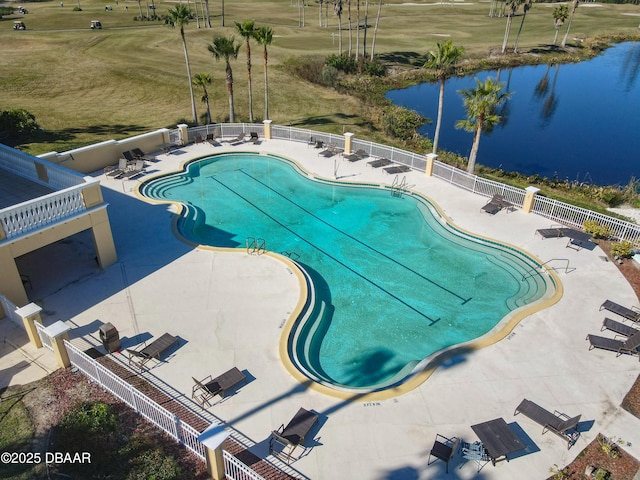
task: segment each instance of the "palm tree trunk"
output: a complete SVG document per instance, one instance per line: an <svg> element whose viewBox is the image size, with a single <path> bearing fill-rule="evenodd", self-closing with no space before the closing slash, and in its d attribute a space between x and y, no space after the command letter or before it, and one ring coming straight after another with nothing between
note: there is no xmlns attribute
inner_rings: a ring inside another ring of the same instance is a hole
<svg viewBox="0 0 640 480"><path fill-rule="evenodd" d="M372 42L371 53L371 60L372 62L374 58L375 46L375 42L378 29L381 10L382 2L382 0L379 0L379 2L376 20Z"/></svg>
<svg viewBox="0 0 640 480"><path fill-rule="evenodd" d="M444 97L444 93L446 78L442 75L441 80L437 117L436 126L434 135L433 146L433 153L436 154L437 152L438 145L442 118Z"/></svg>
<svg viewBox="0 0 640 480"><path fill-rule="evenodd" d="M356 62L357 62L359 57L359 53L360 25L360 0L356 0L357 12L356 36L355 58Z"/></svg>
<svg viewBox="0 0 640 480"><path fill-rule="evenodd" d="M363 58L366 58L366 46L368 27L368 13L369 1L367 0L365 2L364 30L363 33L363 45L362 54Z"/></svg>
<svg viewBox="0 0 640 480"><path fill-rule="evenodd" d="M268 57L267 48L265 44L264 49L264 71L265 93L265 120L269 119L268 96L268 78L267 69Z"/></svg>
<svg viewBox="0 0 640 480"><path fill-rule="evenodd" d="M520 35L523 28L523 24L524 24L527 13L527 12L526 8L523 14L521 22L517 35L514 48L514 53L517 53L517 51Z"/></svg>
<svg viewBox="0 0 640 480"><path fill-rule="evenodd" d="M352 56L352 28L351 7L351 0L347 0L348 14L349 35L348 52L348 56Z"/></svg>
<svg viewBox="0 0 640 480"><path fill-rule="evenodd" d="M318 0L319 2L319 26L321 29L323 25L322 22L322 11L323 1L325 0Z"/></svg>
<svg viewBox="0 0 640 480"><path fill-rule="evenodd" d="M224 17L225 17L224 6L224 0L221 0L221 18L222 18L221 22L221 26L223 27L225 26L225 22Z"/></svg>
<svg viewBox="0 0 640 480"><path fill-rule="evenodd" d="M558 34L559 34L560 25L559 25L555 27L555 31L556 29L553 43L554 47L557 43Z"/></svg>
<svg viewBox="0 0 640 480"><path fill-rule="evenodd" d="M246 39L247 47L247 61L248 81L249 103L249 120L252 124L254 120L253 113L253 108L252 87L251 64L251 56L250 49L249 38Z"/></svg>
<svg viewBox="0 0 640 480"><path fill-rule="evenodd" d="M501 53L505 53L507 47L508 37L509 37L512 20L512 18L513 18L511 13L509 13L507 20L504 38Z"/></svg>
<svg viewBox="0 0 640 480"><path fill-rule="evenodd" d="M573 4L566 32L563 38L563 40L561 46L565 48L566 44L574 15L576 10L578 6L578 1L580 0L573 0Z"/></svg>
<svg viewBox="0 0 640 480"><path fill-rule="evenodd" d="M235 123L234 99L233 96L233 83L232 70L230 65L227 60L226 71L226 81L228 90L229 104L229 111L230 123Z"/></svg>
<svg viewBox="0 0 640 480"><path fill-rule="evenodd" d="M206 106L207 124L211 124L211 117L209 99L208 93L206 89L207 88L203 86L204 93L204 97Z"/></svg>
<svg viewBox="0 0 640 480"><path fill-rule="evenodd" d="M341 15L338 15L339 23L338 27L339 33L339 55L342 55L343 51L342 40L342 32L341 19Z"/></svg>
<svg viewBox="0 0 640 480"><path fill-rule="evenodd" d="M206 21L208 28L212 28L211 26L211 22L209 6L209 0L205 0L205 7L206 17Z"/></svg>
<svg viewBox="0 0 640 480"><path fill-rule="evenodd" d="M192 108L192 114L195 127L198 125L198 121L196 109L195 98L193 89L193 85L192 78L190 70L190 64L189 60L187 47L186 40L183 27L182 26L180 31L182 39L187 71L189 85L191 98Z"/></svg>
<svg viewBox="0 0 640 480"><path fill-rule="evenodd" d="M138 0L139 12L139 17L141 21L143 17L141 6L141 0Z"/></svg>
<svg viewBox="0 0 640 480"><path fill-rule="evenodd" d="M477 154L479 147L480 140L482 129L482 123L483 114L477 121L476 129L470 154L467 168L467 172L472 174L474 173Z"/></svg>

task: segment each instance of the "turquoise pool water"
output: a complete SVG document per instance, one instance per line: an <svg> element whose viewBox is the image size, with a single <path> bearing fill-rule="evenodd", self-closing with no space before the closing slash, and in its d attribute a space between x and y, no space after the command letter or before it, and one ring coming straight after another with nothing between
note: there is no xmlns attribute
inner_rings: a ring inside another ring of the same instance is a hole
<svg viewBox="0 0 640 480"><path fill-rule="evenodd" d="M221 247L245 248L247 237L264 239L268 250L285 254L297 262L307 274L314 293L303 318L299 319L289 340L289 351L297 367L313 379L332 386L354 389L381 389L402 381L427 357L448 347L470 341L487 333L512 311L541 299L554 287L533 259L510 247L471 236L446 224L429 201L416 195L393 196L388 188L316 180L302 172L290 161L269 155L235 153L218 155L188 164L185 171L149 181L141 187L141 193L150 198L181 203L187 206L178 226L182 234L197 243Z"/></svg>

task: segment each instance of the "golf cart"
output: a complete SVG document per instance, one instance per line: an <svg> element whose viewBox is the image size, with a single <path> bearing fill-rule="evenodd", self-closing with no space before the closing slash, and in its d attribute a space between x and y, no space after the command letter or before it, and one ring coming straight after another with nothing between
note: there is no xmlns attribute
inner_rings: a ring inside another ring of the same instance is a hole
<svg viewBox="0 0 640 480"><path fill-rule="evenodd" d="M16 30L26 30L26 27L23 21L19 20L17 20L13 22L13 29Z"/></svg>
<svg viewBox="0 0 640 480"><path fill-rule="evenodd" d="M91 20L91 23L90 28L95 30L96 29L102 29L102 26L100 21L98 20Z"/></svg>
<svg viewBox="0 0 640 480"><path fill-rule="evenodd" d="M22 14L27 14L28 12L28 11L25 7L21 6L19 6L18 9L19 13Z"/></svg>

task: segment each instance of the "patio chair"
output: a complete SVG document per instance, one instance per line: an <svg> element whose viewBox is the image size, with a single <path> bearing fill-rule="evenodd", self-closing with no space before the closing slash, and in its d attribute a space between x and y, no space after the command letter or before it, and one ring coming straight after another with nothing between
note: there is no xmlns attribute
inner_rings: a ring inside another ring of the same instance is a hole
<svg viewBox="0 0 640 480"><path fill-rule="evenodd" d="M129 164L131 164L135 163L136 159L135 155L130 151L124 151L122 155L126 159Z"/></svg>
<svg viewBox="0 0 640 480"><path fill-rule="evenodd" d="M141 350L136 350L126 349L126 351L129 356L128 362L130 366L134 366L141 370L143 369L146 364L152 359L160 360L160 356L171 347L179 342L179 339L167 333L165 333Z"/></svg>
<svg viewBox="0 0 640 480"><path fill-rule="evenodd" d="M199 381L193 377L192 378L195 384L192 388L192 399L196 400L201 406L211 406L210 400L217 395L224 398L227 392L240 383L246 381L246 376L239 370L235 366L233 368L215 378L210 375Z"/></svg>
<svg viewBox="0 0 640 480"><path fill-rule="evenodd" d="M304 447L305 438L315 424L318 420L318 414L308 411L301 407L296 414L286 426L282 425L278 430L272 432L269 444L269 452L282 457L289 463L296 448L300 445ZM276 449L280 447L280 452Z"/></svg>
<svg viewBox="0 0 640 480"><path fill-rule="evenodd" d="M507 212L514 205L505 199L503 195L499 194L494 194L490 200L480 209L492 215L496 214L503 209L507 209Z"/></svg>
<svg viewBox="0 0 640 480"><path fill-rule="evenodd" d="M627 319L637 322L640 320L640 313L637 309L629 308L625 307L607 299L600 307L600 311L604 309L617 314Z"/></svg>
<svg viewBox="0 0 640 480"><path fill-rule="evenodd" d="M207 142L213 146L220 146L220 144L217 139L219 137L214 133L210 133L206 135L205 141Z"/></svg>
<svg viewBox="0 0 640 480"><path fill-rule="evenodd" d="M139 159L135 161L134 165L129 166L122 174L117 177L117 178L125 180L126 179L131 179L137 176L141 175L146 172L144 171L145 167L144 160Z"/></svg>
<svg viewBox="0 0 640 480"><path fill-rule="evenodd" d="M373 168L378 168L387 166L391 164L392 163L389 159L383 158L379 158L381 159L374 160L367 162L367 165Z"/></svg>
<svg viewBox="0 0 640 480"><path fill-rule="evenodd" d="M539 229L535 231L535 235L536 234L540 235L543 239L550 238L559 238L564 236L564 229L562 228L549 228L545 229Z"/></svg>
<svg viewBox="0 0 640 480"><path fill-rule="evenodd" d="M321 156L329 158L335 155L336 153L336 146L332 144L328 144L323 150L318 153L319 156Z"/></svg>
<svg viewBox="0 0 640 480"><path fill-rule="evenodd" d="M629 337L640 331L636 328L630 325L624 324L609 318L605 318L602 324L601 331L608 330L612 331L616 333L625 337Z"/></svg>
<svg viewBox="0 0 640 480"><path fill-rule="evenodd" d="M463 458L468 461L469 460L473 461L476 465L477 469L477 472L480 472L485 465L491 461L491 459L486 451L482 442L477 441L472 444L466 443L462 444L462 450Z"/></svg>
<svg viewBox="0 0 640 480"><path fill-rule="evenodd" d="M558 411L550 412L530 400L524 399L515 410L514 415L521 413L543 427L542 434L546 433L546 431L550 431L564 439L567 443L568 449L576 442L580 434L577 428L581 415L571 417Z"/></svg>
<svg viewBox="0 0 640 480"><path fill-rule="evenodd" d="M351 162L355 162L363 159L367 157L368 157L368 155L364 150L360 149L355 152L350 154L343 154L343 158L344 158Z"/></svg>
<svg viewBox="0 0 640 480"><path fill-rule="evenodd" d="M248 140L254 144L257 144L259 141L259 137L257 132L250 132L250 136Z"/></svg>
<svg viewBox="0 0 640 480"><path fill-rule="evenodd" d="M399 165L397 166L387 167L383 169L387 174L394 174L403 173L411 171L411 167L410 167L406 165Z"/></svg>
<svg viewBox="0 0 640 480"><path fill-rule="evenodd" d="M127 161L125 158L121 158L117 166L108 166L104 168L105 176L110 177L117 178L125 172L127 168Z"/></svg>
<svg viewBox="0 0 640 480"><path fill-rule="evenodd" d="M155 156L145 154L140 148L135 148L130 151L135 155L136 159L141 159L145 161L154 161L156 160Z"/></svg>
<svg viewBox="0 0 640 480"><path fill-rule="evenodd" d="M590 343L589 351L590 350L597 348L608 350L616 352L616 356L619 356L623 354L636 355L640 353L638 349L640 346L640 330L624 340L615 339L588 334L586 338Z"/></svg>
<svg viewBox="0 0 640 480"><path fill-rule="evenodd" d="M443 460L446 464L446 471L448 474L448 468L450 462L456 454L460 445L460 441L457 437L449 438L443 436L439 434L437 434L432 448L430 452L427 465L431 465L431 456L435 457L434 462L437 460Z"/></svg>
<svg viewBox="0 0 640 480"><path fill-rule="evenodd" d="M324 148L324 142L316 139L314 147L316 149L320 149Z"/></svg>
<svg viewBox="0 0 640 480"><path fill-rule="evenodd" d="M229 139L223 140L225 142L231 144L235 144L242 143L244 140L246 135L247 134L243 132L239 134L238 133L237 137Z"/></svg>

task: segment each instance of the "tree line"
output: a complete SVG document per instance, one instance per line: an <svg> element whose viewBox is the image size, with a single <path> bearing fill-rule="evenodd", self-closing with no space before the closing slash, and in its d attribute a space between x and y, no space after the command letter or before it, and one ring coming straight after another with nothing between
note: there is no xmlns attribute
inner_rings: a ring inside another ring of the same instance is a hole
<svg viewBox="0 0 640 480"><path fill-rule="evenodd" d="M204 73L197 73L192 77L184 28L193 17L190 8L186 5L180 4L169 10L164 23L173 28L179 28L183 46L190 92L193 121L193 125L198 125L198 119L194 91L194 85L203 89L203 95L201 99L206 105L206 114L207 122L211 124L211 115L207 88L212 82L211 75ZM249 121L254 122L253 107L251 57L251 40L263 47L263 64L265 91L265 106L264 119L269 119L268 94L268 46L273 42L273 29L268 26L257 26L253 20L241 22L235 22L236 31L245 41L246 48L249 97ZM233 35L227 36L214 36L213 42L207 46L208 50L217 61L222 60L225 64L225 77L229 102L229 122L235 123L235 116L233 82L233 74L231 64L231 59L236 59L241 46Z"/></svg>

